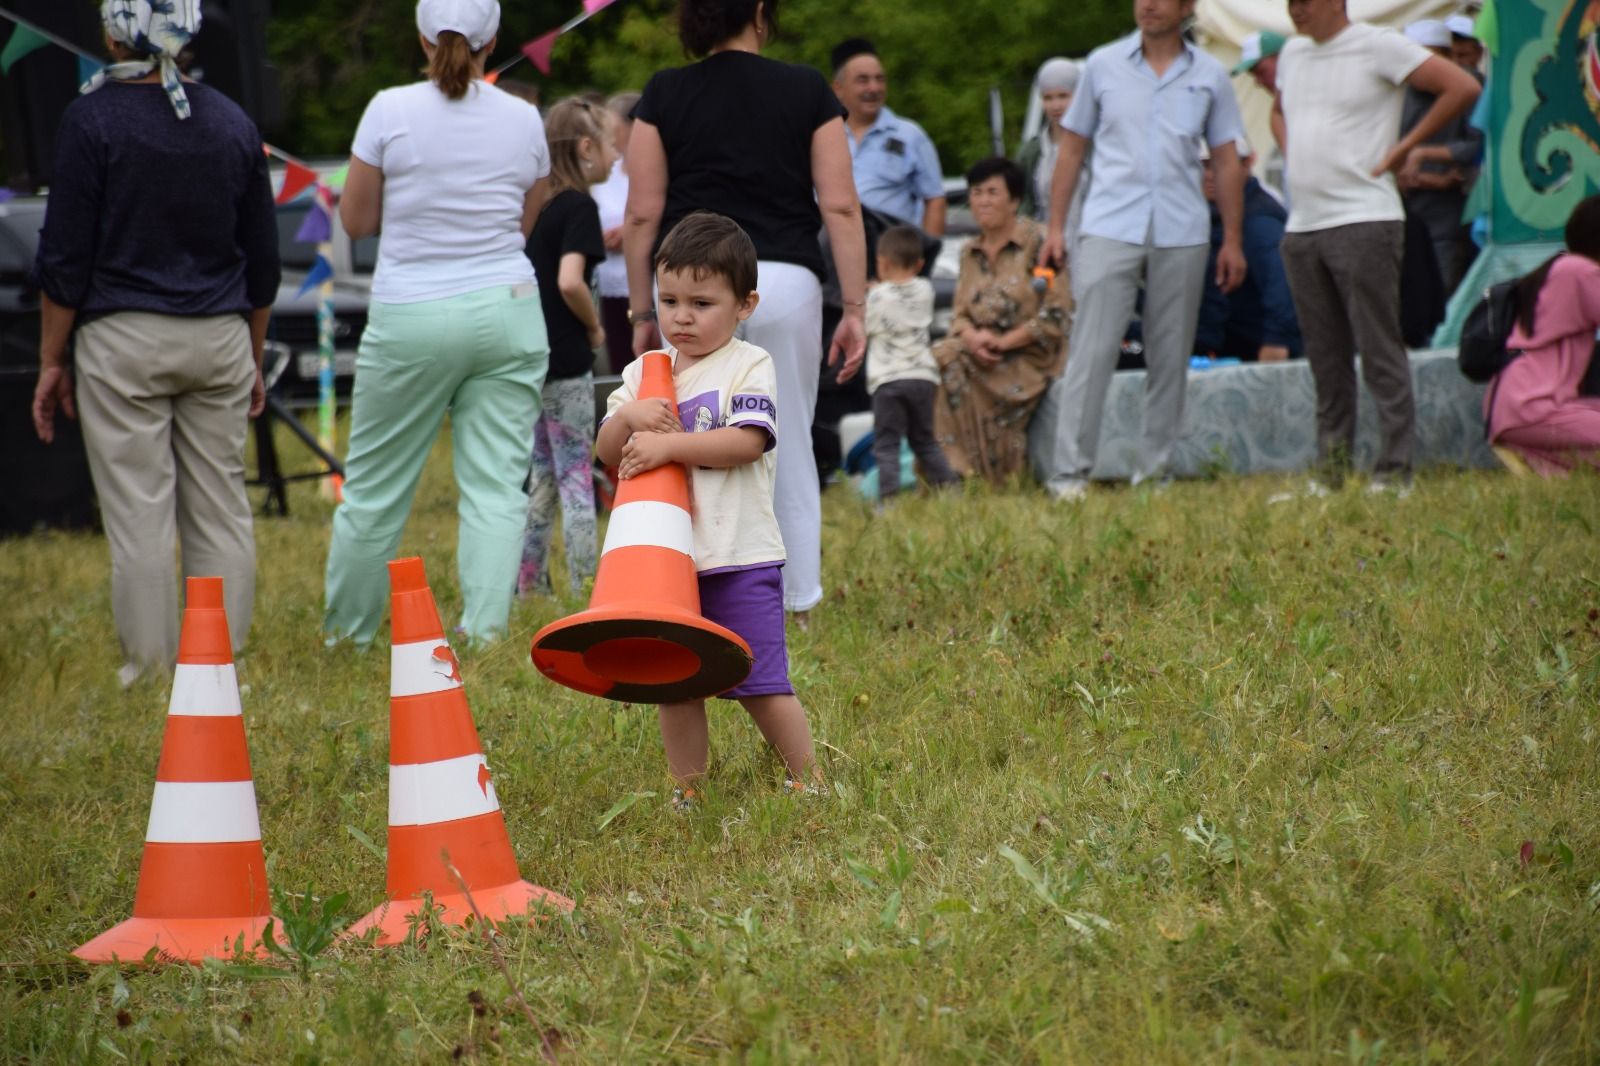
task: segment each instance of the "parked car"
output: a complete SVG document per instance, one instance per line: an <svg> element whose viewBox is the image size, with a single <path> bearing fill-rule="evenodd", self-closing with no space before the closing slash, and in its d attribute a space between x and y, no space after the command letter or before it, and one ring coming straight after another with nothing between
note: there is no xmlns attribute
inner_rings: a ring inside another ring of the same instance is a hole
<svg viewBox="0 0 1600 1066"><path fill-rule="evenodd" d="M0 535L25 534L39 527L90 528L97 522L94 497L81 433L76 421L61 420L54 444L44 445L35 435L30 408L39 373L39 293L30 278L45 210L45 197L25 196L0 202Z"/></svg>

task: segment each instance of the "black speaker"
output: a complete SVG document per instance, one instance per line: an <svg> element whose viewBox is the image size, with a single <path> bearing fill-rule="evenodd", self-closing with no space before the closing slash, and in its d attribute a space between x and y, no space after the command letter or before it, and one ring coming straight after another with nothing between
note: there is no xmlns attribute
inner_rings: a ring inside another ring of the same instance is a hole
<svg viewBox="0 0 1600 1066"><path fill-rule="evenodd" d="M0 77L0 140L3 144L3 179L6 186L29 191L48 184L55 153L55 132L62 112L76 96L80 80L77 56L52 44L38 49L17 60L6 75ZM78 3L63 3L59 0L13 0L5 6L25 20L98 56L103 54L99 19L93 5ZM8 20L0 19L7 34L18 32Z"/></svg>
<svg viewBox="0 0 1600 1066"><path fill-rule="evenodd" d="M21 58L0 81L0 143L3 147L3 185L28 192L49 185L55 152L55 131L63 111L76 96L80 85L78 58L64 49L50 44ZM190 48L189 74L224 93L240 105L269 140L283 122L278 74L266 59L266 30L270 9L269 0L203 0L201 30ZM100 58L104 56L103 37L95 5L59 0L9 0L6 7L22 18Z"/></svg>

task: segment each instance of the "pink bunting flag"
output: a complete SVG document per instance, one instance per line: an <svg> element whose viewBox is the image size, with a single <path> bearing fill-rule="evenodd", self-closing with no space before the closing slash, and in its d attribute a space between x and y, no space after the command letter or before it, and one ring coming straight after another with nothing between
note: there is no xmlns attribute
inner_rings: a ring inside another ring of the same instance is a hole
<svg viewBox="0 0 1600 1066"><path fill-rule="evenodd" d="M551 70L550 58L553 45L560 33L559 29L553 30L522 46L521 50L534 65L545 75L549 75Z"/></svg>
<svg viewBox="0 0 1600 1066"><path fill-rule="evenodd" d="M586 14L592 15L616 2L616 0L584 0L583 4L583 8Z"/></svg>

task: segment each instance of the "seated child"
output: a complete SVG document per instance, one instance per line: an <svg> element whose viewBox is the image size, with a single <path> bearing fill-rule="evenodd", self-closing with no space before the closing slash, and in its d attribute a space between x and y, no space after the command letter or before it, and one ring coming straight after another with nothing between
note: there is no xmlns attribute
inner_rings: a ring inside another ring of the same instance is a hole
<svg viewBox="0 0 1600 1066"><path fill-rule="evenodd" d="M777 422L773 363L766 351L733 336L758 305L756 252L748 235L729 218L708 212L695 212L673 227L655 256L659 326L672 358L679 417L661 399L636 399L642 370L638 359L626 367L597 436L595 454L625 479L674 461L689 469L695 559L703 615L743 637L754 654L750 677L721 697L738 700L787 765L787 788L805 793L821 787L807 716L788 678L781 569L786 557L773 506ZM684 811L694 808L694 787L708 768L708 733L704 700L659 707L659 721L670 772L675 780L674 807Z"/></svg>
<svg viewBox="0 0 1600 1066"><path fill-rule="evenodd" d="M906 438L928 481L937 486L958 481L934 435L934 405L940 374L929 345L934 306L934 292L930 281L919 275L923 265L921 236L916 229L901 225L886 230L878 239L876 261L879 280L867 293L865 319L868 344L866 378L874 419L874 455L877 466L880 502L899 492L901 439Z"/></svg>

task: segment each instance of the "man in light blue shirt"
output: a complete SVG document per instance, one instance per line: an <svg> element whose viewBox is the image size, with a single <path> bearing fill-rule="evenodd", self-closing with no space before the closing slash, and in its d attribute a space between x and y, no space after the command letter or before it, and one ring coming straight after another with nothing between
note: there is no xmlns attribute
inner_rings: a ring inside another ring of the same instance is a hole
<svg viewBox="0 0 1600 1066"><path fill-rule="evenodd" d="M920 227L931 236L942 236L945 228L946 203L939 160L931 140L918 124L893 113L886 105L886 74L871 42L856 37L835 47L831 56L834 71L833 88L848 113L846 124L858 197L866 207Z"/></svg>
<svg viewBox="0 0 1600 1066"><path fill-rule="evenodd" d="M1216 282L1225 294L1241 284L1246 270L1241 238L1243 173L1234 143L1244 132L1226 68L1182 38L1182 24L1193 12L1195 0L1136 0L1135 17L1140 30L1092 52L1063 125L1065 131L1052 184L1049 225L1041 263L1065 262L1061 231L1089 142L1093 142L1090 191L1083 209L1080 246L1070 265L1077 306L1059 398L1059 413L1046 487L1060 500L1082 499L1097 455L1105 396L1143 279L1145 294L1142 320L1147 374L1141 447L1134 465L1134 483L1163 475L1181 426L1186 383L1209 249L1209 208L1202 192L1201 145L1208 145L1217 183L1217 204L1225 232L1216 265Z"/></svg>

